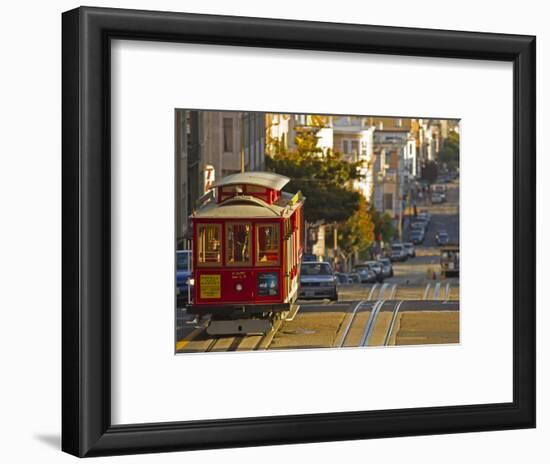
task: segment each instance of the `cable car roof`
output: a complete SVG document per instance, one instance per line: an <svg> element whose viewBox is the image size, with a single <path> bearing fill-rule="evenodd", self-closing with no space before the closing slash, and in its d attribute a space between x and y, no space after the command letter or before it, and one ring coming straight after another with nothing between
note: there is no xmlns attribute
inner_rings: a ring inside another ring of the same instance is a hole
<svg viewBox="0 0 550 464"><path fill-rule="evenodd" d="M235 204L221 206L221 207L215 204L210 204L193 215L193 217L200 218L247 218L257 218L280 217L281 215L262 206L250 203L246 204L241 203Z"/></svg>
<svg viewBox="0 0 550 464"><path fill-rule="evenodd" d="M205 203L196 211L191 216L195 218L263 218L273 218L286 216L292 213L305 199L300 193L293 195L283 191L281 197L274 203L270 205L260 199L250 196L238 196L227 200L219 204L212 200Z"/></svg>
<svg viewBox="0 0 550 464"><path fill-rule="evenodd" d="M240 184L255 185L279 191L291 180L288 177L271 172L255 171L239 173L226 176L214 184L213 187L221 187L231 185Z"/></svg>

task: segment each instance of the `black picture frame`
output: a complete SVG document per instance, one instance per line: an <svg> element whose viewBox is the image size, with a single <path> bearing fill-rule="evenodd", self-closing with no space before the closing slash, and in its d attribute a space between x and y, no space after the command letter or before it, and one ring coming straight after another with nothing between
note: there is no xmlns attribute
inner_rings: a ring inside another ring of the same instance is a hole
<svg viewBox="0 0 550 464"><path fill-rule="evenodd" d="M535 427L535 50L535 37L527 36L236 17L81 7L62 14L62 317L62 450L77 456L88 456L356 439L524 428ZM110 243L110 45L112 39L122 39L383 54L507 61L513 64L513 216L513 401L509 403L371 411L162 423L111 425L110 324L111 274Z"/></svg>

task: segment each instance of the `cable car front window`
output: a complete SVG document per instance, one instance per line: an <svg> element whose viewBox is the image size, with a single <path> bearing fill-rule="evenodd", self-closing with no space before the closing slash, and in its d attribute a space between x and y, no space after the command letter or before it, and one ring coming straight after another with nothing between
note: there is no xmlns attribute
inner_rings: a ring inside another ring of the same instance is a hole
<svg viewBox="0 0 550 464"><path fill-rule="evenodd" d="M221 228L219 224L198 224L198 263L205 266L212 265L217 265L221 264Z"/></svg>
<svg viewBox="0 0 550 464"><path fill-rule="evenodd" d="M251 225L247 223L229 223L228 222L226 232L227 265L243 265L250 264L251 258L250 249L251 237Z"/></svg>
<svg viewBox="0 0 550 464"><path fill-rule="evenodd" d="M266 265L277 265L279 262L279 224L260 224L256 226L257 232L257 255L256 257L257 265L261 266Z"/></svg>

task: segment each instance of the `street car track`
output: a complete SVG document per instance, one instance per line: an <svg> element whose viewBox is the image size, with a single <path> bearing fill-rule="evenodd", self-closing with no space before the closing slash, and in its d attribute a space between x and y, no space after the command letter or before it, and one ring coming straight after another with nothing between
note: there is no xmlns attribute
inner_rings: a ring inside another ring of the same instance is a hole
<svg viewBox="0 0 550 464"><path fill-rule="evenodd" d="M265 350L269 349L274 337L281 326L282 322L281 320L277 320L274 324L272 330L266 334L260 335L256 334L252 335L246 334L240 334L229 337L213 337L207 348L203 352L214 352L217 344L221 343L222 340L225 344L229 343L229 347L215 351L220 352L251 351ZM259 338L256 342L252 344L252 347L243 347L243 344L248 341L252 340L255 338Z"/></svg>
<svg viewBox="0 0 550 464"><path fill-rule="evenodd" d="M341 336L339 344L337 345L339 348L344 347L349 335L352 326L355 321L358 311L362 307L367 304L371 304L371 302L367 300L360 300L354 307L352 311L350 319L347 324L342 336ZM370 295L369 298L370 300Z"/></svg>
<svg viewBox="0 0 550 464"><path fill-rule="evenodd" d="M386 312L388 310L383 307L392 304L392 316L383 338L383 345L388 346L391 340L397 318L398 313L401 307L406 300L388 300L380 299L374 302L367 300L360 301L352 308L352 315L345 327L339 341L335 346L340 348L345 346L354 323L356 322L357 316L360 310L365 308L365 305L372 305L369 317L363 329L361 338L358 346L368 346L378 322L379 315L382 311Z"/></svg>
<svg viewBox="0 0 550 464"><path fill-rule="evenodd" d="M220 337L213 337L206 349L205 348L204 352L211 352L215 344L218 342L219 338ZM204 330L204 333L206 333L206 327Z"/></svg>
<svg viewBox="0 0 550 464"><path fill-rule="evenodd" d="M359 346L367 346L370 338L374 329L378 315L382 307L386 300L381 299L377 301L373 307L372 311L366 325L362 336L360 341Z"/></svg>
<svg viewBox="0 0 550 464"><path fill-rule="evenodd" d="M384 346L388 346L390 342L392 333L393 331L399 310L405 300L400 300L395 305L393 311L392 318L387 332L384 341Z"/></svg>
<svg viewBox="0 0 550 464"><path fill-rule="evenodd" d="M336 302L319 310L314 303L305 302L301 304L302 312L306 314L329 311L345 311L345 315L338 326L334 326L335 333L333 345L327 345L336 348L346 347L377 346L388 346L395 342L395 333L399 325L399 317L401 313L459 311L459 301L432 300L379 299L374 301L364 299L346 302ZM265 334L238 334L231 336L213 336L206 334L205 326L196 327L187 337L177 342L177 353L218 352L237 352L269 350L275 337L285 328L284 320L277 320L273 325L273 330ZM292 349L290 346L281 347L279 339L277 349L281 348Z"/></svg>

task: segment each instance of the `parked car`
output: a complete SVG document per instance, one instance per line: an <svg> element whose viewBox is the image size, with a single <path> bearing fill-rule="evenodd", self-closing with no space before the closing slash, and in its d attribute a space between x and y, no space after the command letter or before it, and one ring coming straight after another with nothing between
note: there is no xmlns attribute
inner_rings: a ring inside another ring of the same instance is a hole
<svg viewBox="0 0 550 464"><path fill-rule="evenodd" d="M191 254L190 250L176 250L176 292L178 307L181 307L186 305L188 301L188 297L191 274Z"/></svg>
<svg viewBox="0 0 550 464"><path fill-rule="evenodd" d="M417 230L419 229L424 230L426 226L425 222L421 220L416 220L410 224L410 229L413 230Z"/></svg>
<svg viewBox="0 0 550 464"><path fill-rule="evenodd" d="M314 262L318 261L318 259L316 255L309 253L304 253L302 256L302 262Z"/></svg>
<svg viewBox="0 0 550 464"><path fill-rule="evenodd" d="M407 252L404 247L402 243L396 243L391 246L391 252L390 259L392 262L399 261L405 261L409 258Z"/></svg>
<svg viewBox="0 0 550 464"><path fill-rule="evenodd" d="M334 301L338 299L337 284L337 279L329 262L318 262L306 261L301 263L299 298L327 298Z"/></svg>
<svg viewBox="0 0 550 464"><path fill-rule="evenodd" d="M421 229L416 230L412 231L409 237L411 241L414 245L418 245L423 243L425 236L425 232Z"/></svg>
<svg viewBox="0 0 550 464"><path fill-rule="evenodd" d="M440 246L445 245L449 243L449 238L448 233L444 230L442 230L437 233L435 237L437 245Z"/></svg>
<svg viewBox="0 0 550 464"><path fill-rule="evenodd" d="M378 279L375 271L369 265L365 264L361 264L353 266L353 271L359 275L361 283L375 283Z"/></svg>
<svg viewBox="0 0 550 464"><path fill-rule="evenodd" d="M369 266L374 272L376 276L376 280L379 282L383 282L384 279L383 270L382 264L377 261L368 261L364 263L364 264Z"/></svg>
<svg viewBox="0 0 550 464"><path fill-rule="evenodd" d="M383 274L385 278L389 277L393 277L394 273L393 271L393 267L390 259L388 258L380 258L377 260L381 263L382 267Z"/></svg>
<svg viewBox="0 0 550 464"><path fill-rule="evenodd" d="M337 280L337 284L342 285L350 284L351 282L349 274L345 273L337 272L336 271L335 276Z"/></svg>
<svg viewBox="0 0 550 464"><path fill-rule="evenodd" d="M431 199L432 203L437 204L443 203L445 201L445 197L443 194L439 193L433 193Z"/></svg>
<svg viewBox="0 0 550 464"><path fill-rule="evenodd" d="M407 243L403 243L403 245L409 257L416 257L416 252L414 246L414 244L410 242L405 242Z"/></svg>
<svg viewBox="0 0 550 464"><path fill-rule="evenodd" d="M419 215L415 220L415 223L420 223L425 232L427 230L429 225L429 221L428 217Z"/></svg>
<svg viewBox="0 0 550 464"><path fill-rule="evenodd" d="M430 213L426 210L422 210L418 213L417 218L417 220L421 220L426 222L429 224L431 217Z"/></svg>
<svg viewBox="0 0 550 464"><path fill-rule="evenodd" d="M347 274L348 276L349 282L352 284L357 284L361 283L361 277L358 273L354 272Z"/></svg>

